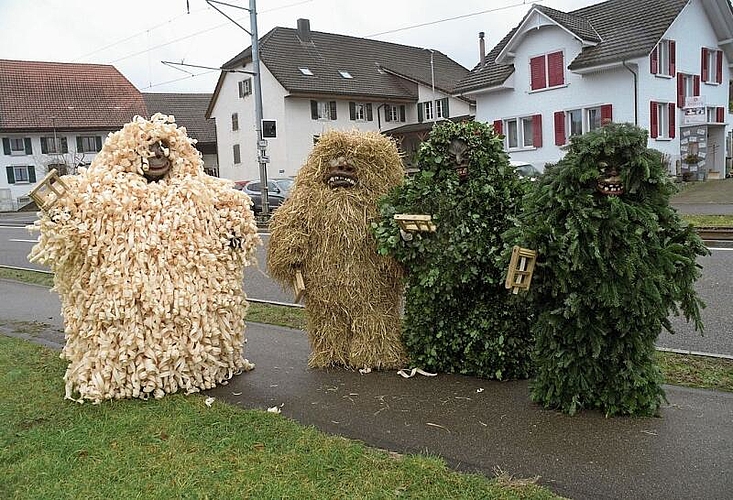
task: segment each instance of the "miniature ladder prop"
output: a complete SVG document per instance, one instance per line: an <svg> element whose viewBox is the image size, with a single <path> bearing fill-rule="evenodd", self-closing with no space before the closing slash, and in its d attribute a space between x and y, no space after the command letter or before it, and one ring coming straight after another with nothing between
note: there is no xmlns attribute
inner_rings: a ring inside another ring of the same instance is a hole
<svg viewBox="0 0 733 500"><path fill-rule="evenodd" d="M530 285L537 254L536 251L514 246L513 248L505 285L505 288L511 289L513 294L518 294L520 289L528 290Z"/></svg>
<svg viewBox="0 0 733 500"><path fill-rule="evenodd" d="M36 202L39 209L47 213L53 206L68 190L68 186L59 177L56 169L52 169L44 178L28 195Z"/></svg>

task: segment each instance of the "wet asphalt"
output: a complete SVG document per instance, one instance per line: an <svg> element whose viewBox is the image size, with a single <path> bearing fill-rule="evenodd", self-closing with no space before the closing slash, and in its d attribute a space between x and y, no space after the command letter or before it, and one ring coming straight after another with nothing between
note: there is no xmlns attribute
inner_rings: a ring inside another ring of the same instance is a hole
<svg viewBox="0 0 733 500"><path fill-rule="evenodd" d="M541 408L529 400L527 381L494 382L471 377L443 374L433 377L402 378L394 372L361 373L339 369L313 370L306 368L309 348L305 332L249 322L246 356L257 365L255 370L238 376L206 394L246 409L280 408L283 416L330 433L362 441L368 445L401 453L424 453L441 456L454 468L492 476L501 470L518 478L535 478L559 495L576 499L728 499L733 498L733 393L665 386L669 403L662 407L659 418L606 418L597 412L587 411L571 417ZM0 333L15 335L12 321L34 321L47 325L37 333L19 336L60 349L63 339L58 297L46 288L0 279Z"/></svg>

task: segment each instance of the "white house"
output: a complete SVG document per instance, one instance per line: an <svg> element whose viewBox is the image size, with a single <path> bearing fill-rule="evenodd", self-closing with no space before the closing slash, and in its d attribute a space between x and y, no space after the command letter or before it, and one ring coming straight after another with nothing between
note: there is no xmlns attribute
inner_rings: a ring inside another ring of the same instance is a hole
<svg viewBox="0 0 733 500"><path fill-rule="evenodd" d="M728 0L610 0L567 13L534 4L520 23L499 42L455 89L458 95L476 99L476 119L493 124L505 136L505 147L513 159L527 161L539 166L559 160L569 137L601 126L605 120L634 123L650 131L649 146L669 155L671 174L688 168L682 161L689 153L697 154L700 162L688 167L712 177L725 175L727 130L729 126L729 85L733 55L733 11Z"/></svg>
<svg viewBox="0 0 733 500"><path fill-rule="evenodd" d="M312 31L308 19L299 19L297 29L276 27L259 40L264 119L274 119L277 123L277 137L269 140L267 153L270 158L268 177L293 176L306 159L318 137L329 129L375 130L387 133L394 130L409 163L422 131L428 131L435 120L473 116L473 100L465 97L452 97L455 84L468 74L468 70L438 51L348 36ZM253 88L252 69L251 46L224 64L206 115L216 120L220 176L234 180L254 179L259 177ZM417 130L400 128L407 125L416 125Z"/></svg>
<svg viewBox="0 0 733 500"><path fill-rule="evenodd" d="M4 168L0 171L0 210L15 210L29 202L28 193L53 167L61 173L74 173L78 166L90 164L108 134L120 128L135 115L145 116L146 108L141 94L117 69L110 65L0 60L0 162Z"/></svg>

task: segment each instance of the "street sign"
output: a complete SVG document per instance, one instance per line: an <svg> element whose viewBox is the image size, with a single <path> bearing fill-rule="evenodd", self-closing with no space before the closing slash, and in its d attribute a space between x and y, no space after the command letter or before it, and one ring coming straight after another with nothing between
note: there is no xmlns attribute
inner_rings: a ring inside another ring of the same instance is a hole
<svg viewBox="0 0 733 500"><path fill-rule="evenodd" d="M265 139L261 139L263 140L258 140L258 149L266 149L268 145L268 141Z"/></svg>
<svg viewBox="0 0 733 500"><path fill-rule="evenodd" d="M270 161L270 160L269 156L265 156L263 155L258 157L258 162L261 163L269 163Z"/></svg>
<svg viewBox="0 0 733 500"><path fill-rule="evenodd" d="M261 124L262 138L277 138L276 127L276 120L262 119Z"/></svg>

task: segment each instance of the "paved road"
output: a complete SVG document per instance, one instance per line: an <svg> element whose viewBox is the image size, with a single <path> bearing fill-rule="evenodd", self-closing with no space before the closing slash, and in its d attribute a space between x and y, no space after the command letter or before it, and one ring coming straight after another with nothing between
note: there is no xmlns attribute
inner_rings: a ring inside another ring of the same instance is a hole
<svg viewBox="0 0 733 500"><path fill-rule="evenodd" d="M306 366L309 348L304 332L250 322L247 331L247 357L258 366L253 370L206 394L241 407L263 409L280 405L283 415L326 432L363 441L369 445L401 453L425 453L443 456L451 466L468 471L476 471L491 477L499 469L518 478L539 477L539 481L557 493L572 499L693 499L728 500L733 489L733 394L665 386L669 402L661 408L660 418L607 418L593 411L570 417L540 408L529 400L526 381L493 382L470 377L442 374L433 378L419 377L407 380L390 371L365 375L343 370L309 370ZM63 341L58 299L45 288L0 280L0 333L12 333L12 327L2 320L41 321L52 326L36 335L48 345L58 348Z"/></svg>
<svg viewBox="0 0 733 500"><path fill-rule="evenodd" d="M720 354L733 357L733 289L733 249L720 248L712 250L712 256L700 259L704 274L695 287L708 305L702 314L706 327L706 332L703 337L681 318L673 318L673 323L677 332L674 336L664 332L660 337L656 345L667 348L705 353ZM270 236L262 235L264 245L258 249L258 266L246 268L244 279L246 292L250 298L287 303L292 303L292 295L283 291L280 286L272 281L266 273L266 246ZM26 258L34 240L23 227L0 227L0 265L44 269L43 267L28 263Z"/></svg>

